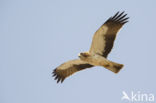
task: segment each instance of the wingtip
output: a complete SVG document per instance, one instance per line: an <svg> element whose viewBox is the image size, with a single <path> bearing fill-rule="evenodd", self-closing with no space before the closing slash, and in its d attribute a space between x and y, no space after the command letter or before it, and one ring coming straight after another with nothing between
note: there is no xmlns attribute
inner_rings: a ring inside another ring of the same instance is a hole
<svg viewBox="0 0 156 103"><path fill-rule="evenodd" d="M117 18L115 17L119 14L119 10L113 17L110 18L112 19Z"/></svg>
<svg viewBox="0 0 156 103"><path fill-rule="evenodd" d="M124 24L128 22L129 17L125 17L127 16L127 13L124 12L126 11L122 11L121 14L119 10L116 14L108 19L107 22L110 22L108 21L119 23L123 25Z"/></svg>
<svg viewBox="0 0 156 103"><path fill-rule="evenodd" d="M55 68L52 73L52 78L53 76L55 81L56 79L56 83L60 83L58 82L62 83L63 83L63 82L65 79L65 77L62 77L57 74L56 69L58 68Z"/></svg>
<svg viewBox="0 0 156 103"><path fill-rule="evenodd" d="M62 79L60 78L58 78L57 83L60 83L58 82Z"/></svg>

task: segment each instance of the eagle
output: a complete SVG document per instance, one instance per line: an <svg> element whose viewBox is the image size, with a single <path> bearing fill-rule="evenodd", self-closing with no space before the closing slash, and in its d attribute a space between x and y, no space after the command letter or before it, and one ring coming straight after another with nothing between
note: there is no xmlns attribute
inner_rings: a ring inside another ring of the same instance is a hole
<svg viewBox="0 0 156 103"><path fill-rule="evenodd" d="M128 22L129 16L128 18L124 11L123 12L119 12L119 10L115 15L110 17L95 33L93 37L91 46L89 51L85 52L79 53L78 57L80 58L72 60L71 60L64 63L54 69L52 73L55 80L57 80L57 83L61 82L62 83L66 78L79 71L96 66L101 66L115 73L118 73L121 69L123 66L123 64L121 64L108 60L107 57L113 47L114 41L118 32L124 24Z"/></svg>

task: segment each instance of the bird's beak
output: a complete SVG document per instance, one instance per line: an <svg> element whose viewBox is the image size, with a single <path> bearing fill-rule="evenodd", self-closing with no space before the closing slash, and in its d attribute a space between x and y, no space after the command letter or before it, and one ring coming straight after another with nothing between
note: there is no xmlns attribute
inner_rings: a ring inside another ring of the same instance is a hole
<svg viewBox="0 0 156 103"><path fill-rule="evenodd" d="M80 57L80 53L79 52L78 57Z"/></svg>

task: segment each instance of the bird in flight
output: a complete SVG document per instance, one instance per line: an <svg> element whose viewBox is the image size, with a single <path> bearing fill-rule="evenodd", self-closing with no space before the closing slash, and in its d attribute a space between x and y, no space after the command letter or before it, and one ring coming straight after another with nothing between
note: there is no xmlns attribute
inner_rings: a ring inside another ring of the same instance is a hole
<svg viewBox="0 0 156 103"><path fill-rule="evenodd" d="M79 71L96 66L100 66L104 67L109 70L115 73L118 73L123 66L123 64L116 63L111 61L107 59L107 57L113 47L114 41L118 32L124 24L128 22L129 17L123 12L117 12L116 14L108 19L95 33L93 37L91 46L89 51L87 52L79 53L78 57L80 58L72 60L71 60L64 63L59 66L55 69L54 69L52 73L55 80L57 80L57 83L61 82L62 83L65 79L67 77Z"/></svg>

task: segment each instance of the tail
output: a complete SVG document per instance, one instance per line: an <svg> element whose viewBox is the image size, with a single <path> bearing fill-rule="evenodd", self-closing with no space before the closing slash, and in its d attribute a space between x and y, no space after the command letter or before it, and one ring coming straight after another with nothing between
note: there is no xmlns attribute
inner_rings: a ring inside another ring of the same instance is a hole
<svg viewBox="0 0 156 103"><path fill-rule="evenodd" d="M104 65L105 68L115 73L117 73L121 70L124 65L122 64L117 63L110 61L109 61L108 65Z"/></svg>

